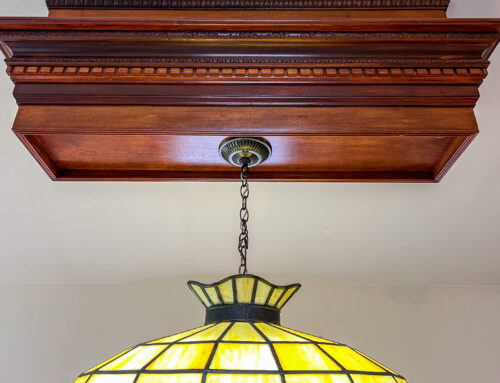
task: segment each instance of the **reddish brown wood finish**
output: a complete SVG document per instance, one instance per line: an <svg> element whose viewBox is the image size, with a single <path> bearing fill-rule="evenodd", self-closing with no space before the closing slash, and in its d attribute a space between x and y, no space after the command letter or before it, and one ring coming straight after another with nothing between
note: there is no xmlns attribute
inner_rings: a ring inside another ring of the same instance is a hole
<svg viewBox="0 0 500 383"><path fill-rule="evenodd" d="M53 179L140 180L226 180L237 179L238 172L218 157L217 150L219 143L225 138L232 135L265 137L273 147L273 156L267 163L253 170L252 179L259 180L357 181L433 181L446 171L445 167L457 151L477 133L477 126L471 108L399 107L233 107L145 106L21 106L13 129L42 164L50 163L45 169Z"/></svg>
<svg viewBox="0 0 500 383"><path fill-rule="evenodd" d="M442 18L446 17L446 11L438 9L410 10L396 10L392 9L376 11L372 10L302 10L268 11L266 17L280 19L286 17L291 20L296 19L312 18L329 20L337 18L367 18L371 19L376 18ZM82 9L60 10L50 10L49 17L54 18L127 18L148 19L161 18L168 19L172 17L179 18L190 18L203 16L209 18L217 11L175 10L110 10ZM241 18L242 11L229 11L225 11L226 17L232 16L236 18ZM262 11L244 10L246 15L262 16Z"/></svg>
<svg viewBox="0 0 500 383"><path fill-rule="evenodd" d="M235 180L239 171L224 163L216 154L220 141L231 136L264 136L274 146L271 161L252 171L252 179L275 181L348 181L439 182L478 132L473 110L479 96L478 88L487 75L488 59L498 42L500 20L445 19L444 8L427 9L359 10L348 9L259 11L255 10L77 10L70 8L53 11L50 18L0 19L0 45L7 58L8 72L15 84L14 96L20 106L13 130L53 180ZM380 19L391 12L405 12L401 18ZM424 11L443 18L427 18ZM355 11L364 17L350 20Z"/></svg>
<svg viewBox="0 0 500 383"><path fill-rule="evenodd" d="M297 17L302 18L308 14L314 14L328 19L337 18L387 18L446 17L449 0L348 0L322 0L318 1L290 0L286 1L280 0L248 0L244 1L234 0L185 0L181 1L169 0L136 0L132 2L101 0L47 0L47 5L50 11L50 17L102 17L106 18L115 17L151 18L160 17L166 18L175 13L186 15L203 12L209 16L211 12L223 10L225 14L240 14L243 10L246 14L267 12L267 18L278 17L283 18L285 14L290 19Z"/></svg>

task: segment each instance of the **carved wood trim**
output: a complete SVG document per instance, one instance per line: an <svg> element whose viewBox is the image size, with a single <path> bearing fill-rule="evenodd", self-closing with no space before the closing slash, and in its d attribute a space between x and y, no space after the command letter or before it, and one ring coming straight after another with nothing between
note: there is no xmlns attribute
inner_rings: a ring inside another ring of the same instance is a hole
<svg viewBox="0 0 500 383"><path fill-rule="evenodd" d="M69 104L78 105L224 105L228 106L245 105L276 106L294 105L309 106L429 106L474 106L479 98L478 85L471 83L458 84L454 83L392 83L372 84L368 82L352 85L352 83L317 83L303 82L295 83L250 81L243 86L239 83L215 81L209 82L191 83L187 81L181 81L165 84L146 81L132 84L119 81L109 82L85 82L77 83L69 81L54 83L17 83L14 90L14 96L19 105L65 105Z"/></svg>
<svg viewBox="0 0 500 383"><path fill-rule="evenodd" d="M9 65L7 70L14 82L119 82L139 83L146 82L163 83L185 81L195 81L199 82L216 80L233 82L242 81L276 81L285 80L289 82L297 81L318 82L357 82L361 81L378 82L449 82L472 83L480 84L487 75L487 68L438 68L419 68L367 67L285 67L161 67L147 66L92 66L57 65L40 65Z"/></svg>
<svg viewBox="0 0 500 383"><path fill-rule="evenodd" d="M281 9L279 10L288 9L436 9L445 10L448 8L450 0L127 0L45 0L49 9Z"/></svg>
<svg viewBox="0 0 500 383"><path fill-rule="evenodd" d="M7 41L38 41L42 43L43 39L58 40L85 41L98 41L118 39L132 39L138 41L166 41L173 42L187 40L215 39L219 41L230 40L251 40L261 42L275 40L282 41L286 40L304 42L310 41L347 42L375 42L380 43L392 41L418 42L424 40L436 42L442 41L477 42L491 43L498 38L500 32L486 31L477 32L449 31L445 32L437 31L311 31L304 32L300 31L178 31L159 30L154 31L88 30L26 30L22 31L12 30L0 30L0 39Z"/></svg>

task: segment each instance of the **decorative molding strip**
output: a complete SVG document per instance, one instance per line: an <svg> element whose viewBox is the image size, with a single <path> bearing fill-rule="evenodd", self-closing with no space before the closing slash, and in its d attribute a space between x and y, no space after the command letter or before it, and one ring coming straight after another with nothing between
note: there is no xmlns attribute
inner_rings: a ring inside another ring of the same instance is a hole
<svg viewBox="0 0 500 383"><path fill-rule="evenodd" d="M157 57L153 58L147 57L14 57L5 60L7 64L28 66L32 65L53 66L66 66L88 64L93 64L93 66L106 65L120 66L121 63L131 67L131 63L142 66L153 65L180 65L187 66L204 64L209 65L255 65L259 66L266 65L272 66L281 65L299 65L303 64L316 65L326 64L334 66L357 65L363 67L367 66L378 67L442 67L488 67L490 61L480 58L430 58L426 57L416 58L399 57L389 58L349 57L266 57L262 58L242 57Z"/></svg>
<svg viewBox="0 0 500 383"><path fill-rule="evenodd" d="M59 40L84 41L89 40L95 41L117 39L151 40L152 41L159 40L163 42L170 41L192 39L205 39L228 40L234 39L249 40L319 40L323 39L331 42L347 40L351 42L414 41L430 40L453 41L479 41L494 42L499 36L498 32L405 32L399 31L377 32L356 32L321 31L301 32L277 31L122 31L70 30L61 31L41 30L19 31L0 31L0 39L7 41L22 40L26 41Z"/></svg>
<svg viewBox="0 0 500 383"><path fill-rule="evenodd" d="M447 10L450 0L45 0L49 9L169 9L436 9Z"/></svg>
<svg viewBox="0 0 500 383"><path fill-rule="evenodd" d="M205 78L214 79L256 79L260 78L279 79L308 79L362 77L401 77L408 78L431 77L477 77L483 80L487 75L487 70L483 68L370 68L363 67L325 68L318 67L302 68L243 68L220 67L200 68L172 67L114 67L92 66L52 66L8 65L8 72L12 77L21 76L59 76L119 76L136 77L153 76L167 79L192 78L201 79Z"/></svg>

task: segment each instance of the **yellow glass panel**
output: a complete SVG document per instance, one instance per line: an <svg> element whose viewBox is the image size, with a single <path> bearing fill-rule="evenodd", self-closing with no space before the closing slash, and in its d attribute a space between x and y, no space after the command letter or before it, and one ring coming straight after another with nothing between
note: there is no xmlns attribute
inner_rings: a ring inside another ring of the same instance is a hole
<svg viewBox="0 0 500 383"><path fill-rule="evenodd" d="M287 291L279 301L277 305L277 308L281 309L283 306L288 300L292 294L296 291L298 287L292 287L291 289L290 287Z"/></svg>
<svg viewBox="0 0 500 383"><path fill-rule="evenodd" d="M218 286L220 293L225 304L230 304L234 303L233 284L232 279L231 279L227 281Z"/></svg>
<svg viewBox="0 0 500 383"><path fill-rule="evenodd" d="M80 377L76 379L75 383L85 383L89 377L90 376L82 376L84 377Z"/></svg>
<svg viewBox="0 0 500 383"><path fill-rule="evenodd" d="M203 303L206 307L210 307L211 305L204 293L204 292L200 286L194 284L190 286L195 290L197 296L201 299Z"/></svg>
<svg viewBox="0 0 500 383"><path fill-rule="evenodd" d="M198 373L178 374L149 374L141 374L138 379L137 383L201 383L202 378L202 374Z"/></svg>
<svg viewBox="0 0 500 383"><path fill-rule="evenodd" d="M162 370L193 369L205 369L209 357L214 346L214 343L201 343L199 344L175 344L171 346L159 357L146 368L149 370Z"/></svg>
<svg viewBox="0 0 500 383"><path fill-rule="evenodd" d="M396 377L395 378L398 383L407 383L406 380Z"/></svg>
<svg viewBox="0 0 500 383"><path fill-rule="evenodd" d="M210 288L206 288L205 290L212 301L215 305L218 305L222 303L219 298L217 293L215 287L208 287Z"/></svg>
<svg viewBox="0 0 500 383"><path fill-rule="evenodd" d="M263 374L226 374L208 374L207 376L206 383L281 383L281 379L279 375Z"/></svg>
<svg viewBox="0 0 500 383"><path fill-rule="evenodd" d="M292 333L306 338L315 342L324 343L332 343L333 345L333 342L323 338L321 338L304 333L294 330L278 326L276 327L282 328Z"/></svg>
<svg viewBox="0 0 500 383"><path fill-rule="evenodd" d="M229 341L242 341L259 342L263 342L265 341L253 327L249 323L245 322L236 322L226 334L222 340Z"/></svg>
<svg viewBox="0 0 500 383"><path fill-rule="evenodd" d="M361 352L357 350L354 351L356 351L363 356L374 363L375 364L379 366L389 372L395 375L396 375L396 373L385 366L378 362Z"/></svg>
<svg viewBox="0 0 500 383"><path fill-rule="evenodd" d="M354 383L396 383L395 379L391 376L375 375L367 375L355 374L351 374L351 378L353 379Z"/></svg>
<svg viewBox="0 0 500 383"><path fill-rule="evenodd" d="M135 374L119 374L113 375L107 374L103 374L101 375L94 375L89 379L87 383L133 383L134 380L136 376Z"/></svg>
<svg viewBox="0 0 500 383"><path fill-rule="evenodd" d="M236 278L236 285L238 302L241 303L250 303L252 298L253 288L255 280L254 278L246 277Z"/></svg>
<svg viewBox="0 0 500 383"><path fill-rule="evenodd" d="M170 343L175 342L179 340L203 330L212 326L214 325L212 324L198 328L194 329L184 332L170 336L153 341L152 341L147 344L164 343Z"/></svg>
<svg viewBox="0 0 500 383"><path fill-rule="evenodd" d="M275 288L268 303L268 305L273 306L275 306L278 300L282 294L284 290L284 288Z"/></svg>
<svg viewBox="0 0 500 383"><path fill-rule="evenodd" d="M227 343L221 343L218 346L211 364L210 369L235 370L277 370L278 368L270 348L268 344L249 344Z"/></svg>
<svg viewBox="0 0 500 383"><path fill-rule="evenodd" d="M168 346L151 345L153 346L139 346L115 360L104 366L99 370L107 371L130 370L137 370L142 368L156 356Z"/></svg>
<svg viewBox="0 0 500 383"><path fill-rule="evenodd" d="M337 371L341 368L335 363L324 353L316 346L312 344L286 344L283 343L279 344L275 344L274 346L282 367L284 371L305 370L309 371L312 370L320 370L324 371L329 370Z"/></svg>
<svg viewBox="0 0 500 383"><path fill-rule="evenodd" d="M356 371L383 372L386 372L377 365L368 359L346 346L326 345L319 346L322 348L330 355L341 365L347 370Z"/></svg>
<svg viewBox="0 0 500 383"><path fill-rule="evenodd" d="M304 339L286 332L282 330L269 325L264 323L256 323L256 325L262 332L267 338L273 342L308 342Z"/></svg>
<svg viewBox="0 0 500 383"><path fill-rule="evenodd" d="M229 326L230 322L224 322L216 325L215 326L193 335L186 338L180 341L180 343L185 342L207 341L216 340L221 336L225 329Z"/></svg>
<svg viewBox="0 0 500 383"><path fill-rule="evenodd" d="M261 281L258 281L255 299L255 303L260 305L264 305L266 302L269 294L271 290L271 286Z"/></svg>
<svg viewBox="0 0 500 383"><path fill-rule="evenodd" d="M133 348L130 348L126 350L111 358L93 368L85 372L89 372L94 371L98 369L109 362L115 359L131 350Z"/></svg>
<svg viewBox="0 0 500 383"><path fill-rule="evenodd" d="M288 383L352 383L347 375L335 374L285 374L285 382Z"/></svg>

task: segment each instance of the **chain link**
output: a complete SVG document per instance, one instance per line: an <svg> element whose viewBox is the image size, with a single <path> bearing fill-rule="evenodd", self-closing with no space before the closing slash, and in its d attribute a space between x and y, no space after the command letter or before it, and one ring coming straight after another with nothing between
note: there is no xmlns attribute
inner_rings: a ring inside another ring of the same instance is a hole
<svg viewBox="0 0 500 383"><path fill-rule="evenodd" d="M239 274L247 274L247 252L249 243L248 230L247 224L249 219L249 212L247 208L247 200L250 192L248 183L249 171L248 163L244 163L241 167L241 171L240 176L242 183L240 189L240 193L242 200L242 206L240 210L240 224L241 232L239 236L238 250L240 255L241 261L239 268Z"/></svg>

